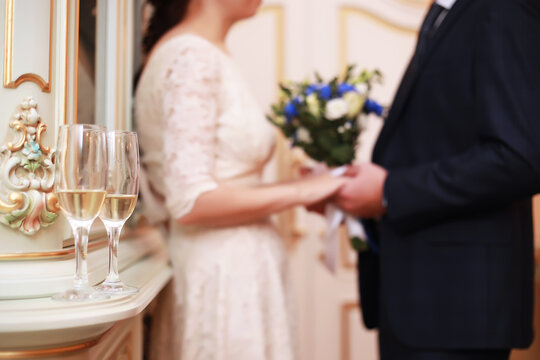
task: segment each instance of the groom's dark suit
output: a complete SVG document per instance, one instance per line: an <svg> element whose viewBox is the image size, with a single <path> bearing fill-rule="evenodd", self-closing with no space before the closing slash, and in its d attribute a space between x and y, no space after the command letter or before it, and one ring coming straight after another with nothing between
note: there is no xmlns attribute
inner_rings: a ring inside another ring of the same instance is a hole
<svg viewBox="0 0 540 360"><path fill-rule="evenodd" d="M457 0L403 80L375 148L372 160L388 170L384 193L388 204L387 215L373 227L379 243L379 255L368 252L360 254L359 263L362 311L366 325L371 328L381 326L405 346L417 349L503 349L528 347L532 341L533 273L533 240L531 196L540 191L540 0Z"/></svg>

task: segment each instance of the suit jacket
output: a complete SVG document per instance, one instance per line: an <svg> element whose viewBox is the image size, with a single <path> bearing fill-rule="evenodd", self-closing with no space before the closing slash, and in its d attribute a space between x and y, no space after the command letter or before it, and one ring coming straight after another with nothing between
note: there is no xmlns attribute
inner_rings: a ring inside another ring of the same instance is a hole
<svg viewBox="0 0 540 360"><path fill-rule="evenodd" d="M399 340L412 347L448 349L528 347L532 341L533 275L533 238L531 196L540 191L540 0L457 0L430 42L417 70L411 76L410 83L401 85L374 150L373 161L389 170L384 190L388 203L388 213L376 224L380 254L362 253L359 258L361 300L364 319L369 328L378 326L380 309L385 315L385 323Z"/></svg>

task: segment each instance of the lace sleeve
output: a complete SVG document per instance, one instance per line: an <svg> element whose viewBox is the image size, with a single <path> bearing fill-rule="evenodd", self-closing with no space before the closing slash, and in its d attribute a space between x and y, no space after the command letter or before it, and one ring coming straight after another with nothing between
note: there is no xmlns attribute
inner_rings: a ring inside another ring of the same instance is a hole
<svg viewBox="0 0 540 360"><path fill-rule="evenodd" d="M197 199L202 193L215 189L217 185L212 175L214 166L216 133L219 100L218 96L220 79L219 72L219 60L216 54L199 44L179 49L169 67L165 72L163 102L163 114L166 126L164 130L164 181L166 188L166 204L172 218L177 219L182 217L191 211Z"/></svg>

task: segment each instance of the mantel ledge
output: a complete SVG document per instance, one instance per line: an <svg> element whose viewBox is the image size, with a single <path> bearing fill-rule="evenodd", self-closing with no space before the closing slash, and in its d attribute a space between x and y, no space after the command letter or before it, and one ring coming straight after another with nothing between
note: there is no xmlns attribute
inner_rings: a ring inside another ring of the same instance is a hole
<svg viewBox="0 0 540 360"><path fill-rule="evenodd" d="M0 350L27 347L52 346L72 344L90 340L100 336L117 322L140 314L157 295L170 279L172 275L172 271L168 264L168 259L165 247L162 249L143 259L121 272L121 277L126 283L139 287L140 291L135 295L123 297L116 297L106 300L74 303L53 301L50 297L44 298L9 300L0 301Z"/></svg>

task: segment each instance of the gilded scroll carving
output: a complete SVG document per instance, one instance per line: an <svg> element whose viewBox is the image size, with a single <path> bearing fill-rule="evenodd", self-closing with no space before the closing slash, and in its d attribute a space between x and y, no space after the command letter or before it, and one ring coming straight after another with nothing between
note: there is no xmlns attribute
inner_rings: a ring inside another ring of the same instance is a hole
<svg viewBox="0 0 540 360"><path fill-rule="evenodd" d="M58 216L59 209L56 195L52 192L54 181L54 151L42 144L42 136L47 127L41 120L35 100L30 97L23 100L19 106L18 111L14 114L10 123L10 128L15 134L15 139L0 147L0 222L29 235L36 233L42 227L46 227L54 223Z"/></svg>

